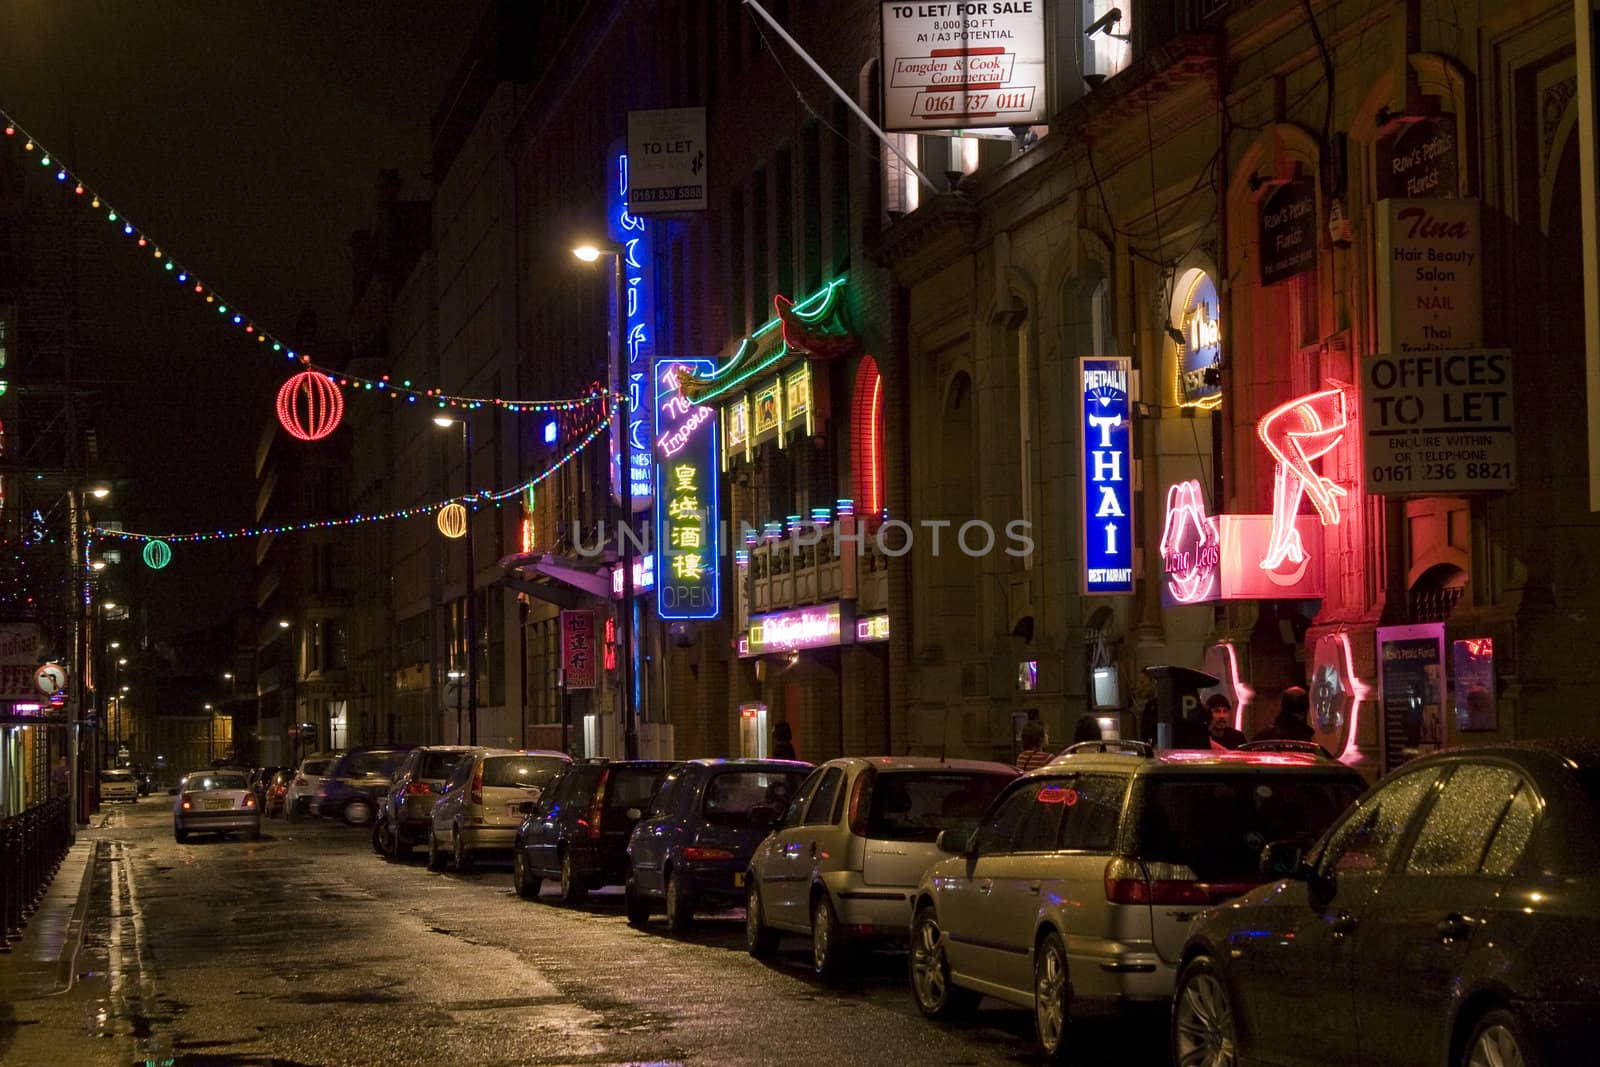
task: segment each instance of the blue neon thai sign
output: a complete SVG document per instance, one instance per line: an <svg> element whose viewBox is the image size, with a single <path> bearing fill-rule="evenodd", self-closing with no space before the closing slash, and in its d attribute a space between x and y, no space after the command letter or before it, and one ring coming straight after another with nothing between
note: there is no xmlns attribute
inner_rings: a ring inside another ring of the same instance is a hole
<svg viewBox="0 0 1600 1067"><path fill-rule="evenodd" d="M625 307L616 310L623 323L622 340L628 361L628 382L613 382L614 389L627 391L629 412L628 432L631 452L630 489L634 512L646 509L652 498L652 467L647 385L654 353L655 318L651 282L650 229L646 220L630 213L628 201L628 157L620 140L613 149L607 204L608 227L611 240L622 249ZM613 495L621 496L620 439L613 433L612 449Z"/></svg>
<svg viewBox="0 0 1600 1067"><path fill-rule="evenodd" d="M715 369L715 361L708 359L660 360L654 364L654 452L656 487L655 533L657 612L662 619L713 619L719 615L720 564L721 554L718 491L720 471L718 459L719 433L715 406L696 405L681 394L678 379L681 370L705 376Z"/></svg>
<svg viewBox="0 0 1600 1067"><path fill-rule="evenodd" d="M1087 357L1080 360L1081 439L1084 557L1084 594L1132 594L1134 587L1131 403L1129 392L1131 361L1123 357Z"/></svg>

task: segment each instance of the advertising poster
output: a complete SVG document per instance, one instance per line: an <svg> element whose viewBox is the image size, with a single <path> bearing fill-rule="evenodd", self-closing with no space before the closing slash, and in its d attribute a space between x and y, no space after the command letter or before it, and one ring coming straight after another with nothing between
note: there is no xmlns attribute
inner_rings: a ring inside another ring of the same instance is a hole
<svg viewBox="0 0 1600 1067"><path fill-rule="evenodd" d="M1445 691L1444 623L1377 628L1382 712L1382 749L1383 767L1385 774L1410 759L1441 748L1444 742L1443 704Z"/></svg>
<svg viewBox="0 0 1600 1067"><path fill-rule="evenodd" d="M560 614L560 626L562 649L562 668L567 690L594 689L596 684L598 646L596 628L596 613L591 610L562 610Z"/></svg>
<svg viewBox="0 0 1600 1067"><path fill-rule="evenodd" d="M1392 199L1379 202L1378 263L1379 351L1389 353L1470 349L1482 344L1482 263L1479 201L1475 199Z"/></svg>
<svg viewBox="0 0 1600 1067"><path fill-rule="evenodd" d="M1129 392L1130 360L1125 357L1085 357L1080 360L1079 388L1082 407L1080 421L1083 499L1084 593L1089 595L1130 594L1134 591L1133 512L1132 508L1131 399Z"/></svg>
<svg viewBox="0 0 1600 1067"><path fill-rule="evenodd" d="M958 2L880 4L883 50L881 66L884 129L916 131L1031 125L1045 121L1047 89L1045 58L1044 0L965 0Z"/></svg>
<svg viewBox="0 0 1600 1067"><path fill-rule="evenodd" d="M1513 359L1509 350L1500 349L1367 355L1362 362L1363 460L1368 491L1378 495L1451 495L1510 490L1515 487L1515 448L1513 414Z"/></svg>
<svg viewBox="0 0 1600 1067"><path fill-rule="evenodd" d="M1309 178L1297 178L1280 185L1267 195L1259 205L1258 232L1261 284L1265 286L1284 281L1313 269L1316 265L1318 246L1318 232L1315 182Z"/></svg>
<svg viewBox="0 0 1600 1067"><path fill-rule="evenodd" d="M632 214L639 215L706 209L706 116L704 107L689 107L628 112L628 187L625 194Z"/></svg>

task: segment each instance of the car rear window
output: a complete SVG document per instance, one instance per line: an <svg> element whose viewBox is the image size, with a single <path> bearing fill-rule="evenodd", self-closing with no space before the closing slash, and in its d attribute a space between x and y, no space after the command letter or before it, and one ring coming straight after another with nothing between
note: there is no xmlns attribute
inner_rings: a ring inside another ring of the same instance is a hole
<svg viewBox="0 0 1600 1067"><path fill-rule="evenodd" d="M552 756L519 756L492 756L485 758L483 766L483 785L487 787L526 787L544 789L567 762Z"/></svg>
<svg viewBox="0 0 1600 1067"><path fill-rule="evenodd" d="M418 759L418 765L413 777L429 780L446 780L465 753L460 751L446 752L423 752Z"/></svg>
<svg viewBox="0 0 1600 1067"><path fill-rule="evenodd" d="M391 776L407 753L402 750L376 750L352 754L348 759L348 776L378 775Z"/></svg>
<svg viewBox="0 0 1600 1067"><path fill-rule="evenodd" d="M333 760L322 759L320 760L308 760L303 763L302 768L302 773L316 776L325 775Z"/></svg>
<svg viewBox="0 0 1600 1067"><path fill-rule="evenodd" d="M805 772L738 771L716 774L706 785L702 808L706 822L715 825L746 827L769 823L784 812L805 776ZM770 812L770 817L764 820L756 819L756 811Z"/></svg>
<svg viewBox="0 0 1600 1067"><path fill-rule="evenodd" d="M873 782L866 836L872 840L931 842L945 829L975 830L982 815L1010 780L1011 776L981 772L940 771L890 771L878 773Z"/></svg>
<svg viewBox="0 0 1600 1067"><path fill-rule="evenodd" d="M631 767L614 767L609 769L605 792L605 807L610 810L625 810L629 808L647 809L670 766L664 765L657 768Z"/></svg>
<svg viewBox="0 0 1600 1067"><path fill-rule="evenodd" d="M192 776L188 781L187 789L191 791L242 789L248 788L247 780L244 774L215 772L210 774Z"/></svg>
<svg viewBox="0 0 1600 1067"><path fill-rule="evenodd" d="M103 781L124 782L129 782L133 781L133 777L130 772L121 770L104 771L101 776Z"/></svg>
<svg viewBox="0 0 1600 1067"><path fill-rule="evenodd" d="M1177 863L1191 868L1202 882L1259 882L1259 863L1262 846L1275 841L1297 841L1306 849L1363 793L1366 784L1358 778L1282 774L1211 774L1189 777L1161 775L1142 778L1136 854L1146 861Z"/></svg>

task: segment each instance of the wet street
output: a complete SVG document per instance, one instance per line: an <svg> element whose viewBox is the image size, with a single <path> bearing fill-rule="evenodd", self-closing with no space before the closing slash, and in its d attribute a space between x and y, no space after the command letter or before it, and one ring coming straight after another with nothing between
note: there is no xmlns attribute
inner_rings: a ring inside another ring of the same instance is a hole
<svg viewBox="0 0 1600 1067"><path fill-rule="evenodd" d="M793 938L771 967L744 953L740 913L702 918L688 937L672 938L659 916L645 932L627 926L619 890L596 893L583 911L556 906L550 885L542 902L523 902L512 893L508 865L485 864L465 875L428 873L422 861L388 864L373 854L364 831L318 822L267 821L261 841L203 838L182 846L173 841L168 797L152 797L113 813L105 827L86 833L94 848L92 893L70 991L0 1006L0 1061L10 1067L106 1064L260 1065L685 1063L706 1064L1032 1064L1030 1014L989 1002L968 1025L935 1025L920 1018L904 986L904 956L869 956L839 988L826 987L809 977L804 942ZM1163 1023L1149 1014L1131 1019L1090 1019L1079 1024L1077 1063L1160 1064Z"/></svg>

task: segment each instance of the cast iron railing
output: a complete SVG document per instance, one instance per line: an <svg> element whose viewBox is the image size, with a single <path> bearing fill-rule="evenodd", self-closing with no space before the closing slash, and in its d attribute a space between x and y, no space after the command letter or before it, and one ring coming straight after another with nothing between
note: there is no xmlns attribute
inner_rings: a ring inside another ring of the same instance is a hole
<svg viewBox="0 0 1600 1067"><path fill-rule="evenodd" d="M69 799L61 796L0 821L0 953L9 952L13 942L21 941L23 928L44 897L47 888L74 840Z"/></svg>

